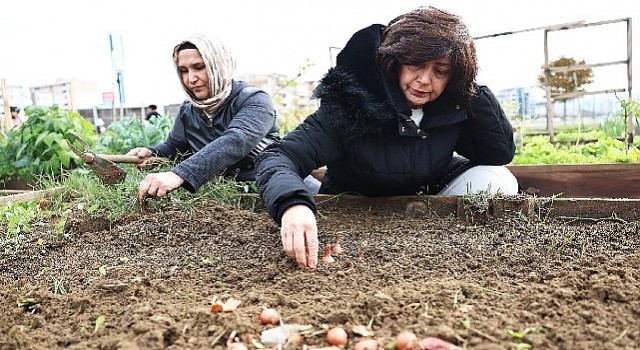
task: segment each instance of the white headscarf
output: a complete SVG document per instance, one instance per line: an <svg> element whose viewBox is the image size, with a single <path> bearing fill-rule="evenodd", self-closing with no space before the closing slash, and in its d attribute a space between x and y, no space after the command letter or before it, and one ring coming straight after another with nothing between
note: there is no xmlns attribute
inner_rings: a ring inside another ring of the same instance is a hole
<svg viewBox="0 0 640 350"><path fill-rule="evenodd" d="M234 76L236 67L236 62L229 52L219 40L213 40L203 35L192 35L184 40L174 47L173 54L174 64L180 80L181 84L186 92L189 99L193 105L204 110L209 117L213 117L217 109L221 104L230 94L232 87L232 80ZM204 100L199 99L191 93L182 81L182 77L178 67L177 56L179 47L187 42L191 43L197 48L201 55L206 66L206 70L209 77L211 96Z"/></svg>

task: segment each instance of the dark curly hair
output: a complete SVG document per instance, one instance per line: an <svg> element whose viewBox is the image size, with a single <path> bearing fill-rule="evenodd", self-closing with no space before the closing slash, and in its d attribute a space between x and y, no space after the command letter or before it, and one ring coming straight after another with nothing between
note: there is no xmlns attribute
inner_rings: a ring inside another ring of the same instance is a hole
<svg viewBox="0 0 640 350"><path fill-rule="evenodd" d="M446 90L454 95L461 104L468 106L475 92L474 84L478 69L475 47L473 40L466 26L459 16L431 7L421 7L392 19L383 32L377 56L377 62L388 78L397 79L400 65L421 65L428 61L445 57L449 57L452 63L452 75Z"/></svg>

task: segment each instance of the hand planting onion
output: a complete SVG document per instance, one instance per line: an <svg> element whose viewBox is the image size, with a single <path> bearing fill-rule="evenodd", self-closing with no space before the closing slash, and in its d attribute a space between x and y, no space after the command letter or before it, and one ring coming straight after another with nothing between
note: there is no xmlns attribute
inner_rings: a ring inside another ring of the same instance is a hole
<svg viewBox="0 0 640 350"><path fill-rule="evenodd" d="M343 328L339 327L334 327L329 330L326 337L327 341L332 345L343 347L347 345L348 340L348 336L346 332Z"/></svg>
<svg viewBox="0 0 640 350"><path fill-rule="evenodd" d="M411 350L417 347L416 339L417 339L416 335L412 332L408 331L401 331L396 337L395 342L397 350Z"/></svg>
<svg viewBox="0 0 640 350"><path fill-rule="evenodd" d="M277 310L273 308L266 308L260 313L259 317L259 320L262 325L275 325L279 323L280 319L279 314Z"/></svg>
<svg viewBox="0 0 640 350"><path fill-rule="evenodd" d="M378 350L379 345L377 341L373 339L366 339L360 341L354 346L354 350Z"/></svg>

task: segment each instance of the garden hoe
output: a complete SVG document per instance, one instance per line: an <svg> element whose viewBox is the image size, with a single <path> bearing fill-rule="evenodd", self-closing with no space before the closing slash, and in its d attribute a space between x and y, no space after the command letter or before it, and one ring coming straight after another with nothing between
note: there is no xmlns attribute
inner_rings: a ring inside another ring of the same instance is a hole
<svg viewBox="0 0 640 350"><path fill-rule="evenodd" d="M112 185L124 181L127 173L114 163L120 163L137 164L144 160L136 156L98 154L91 151L89 145L76 134L71 133L71 135L81 143L84 148L83 152L71 144L67 139L67 142L72 151L91 167L94 172L102 181L105 185ZM159 158L153 158L151 163L159 163L163 161Z"/></svg>

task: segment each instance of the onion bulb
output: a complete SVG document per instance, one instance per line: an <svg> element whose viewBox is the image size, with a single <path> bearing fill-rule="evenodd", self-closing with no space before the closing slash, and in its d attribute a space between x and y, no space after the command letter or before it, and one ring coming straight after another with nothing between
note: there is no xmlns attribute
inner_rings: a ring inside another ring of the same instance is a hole
<svg viewBox="0 0 640 350"><path fill-rule="evenodd" d="M343 252L343 250L341 246L342 238L342 237L339 233L336 237L336 241L334 245L333 246L333 250L332 248L333 253L338 254L344 253Z"/></svg>
<svg viewBox="0 0 640 350"><path fill-rule="evenodd" d="M354 346L354 350L378 350L379 345L377 341L374 339L366 339L360 341Z"/></svg>
<svg viewBox="0 0 640 350"><path fill-rule="evenodd" d="M280 319L279 314L277 310L273 308L266 308L260 313L259 318L259 320L262 325L275 325L279 323Z"/></svg>
<svg viewBox="0 0 640 350"><path fill-rule="evenodd" d="M332 345L343 347L347 345L348 340L348 336L346 332L343 328L339 327L335 327L328 330L326 337L327 341Z"/></svg>
<svg viewBox="0 0 640 350"><path fill-rule="evenodd" d="M332 246L329 244L328 243L325 247L324 254L321 259L323 263L332 263L336 260L331 256Z"/></svg>
<svg viewBox="0 0 640 350"><path fill-rule="evenodd" d="M396 349L399 350L406 350L415 349L417 344L416 343L416 339L417 339L416 335L412 332L408 331L402 331L397 335L395 339Z"/></svg>
<svg viewBox="0 0 640 350"><path fill-rule="evenodd" d="M448 350L455 349L454 345L446 341L436 337L426 337L428 338L421 339L418 343L420 349L425 350Z"/></svg>

